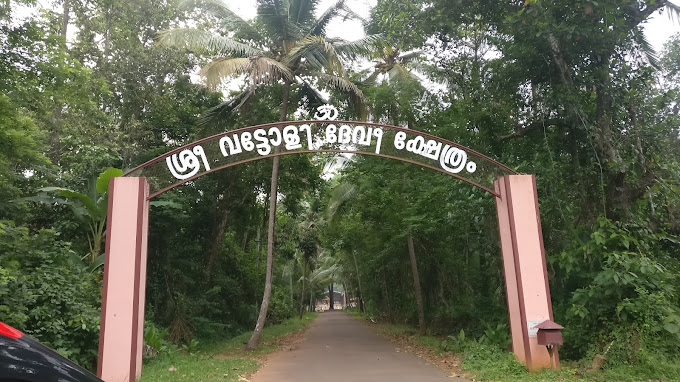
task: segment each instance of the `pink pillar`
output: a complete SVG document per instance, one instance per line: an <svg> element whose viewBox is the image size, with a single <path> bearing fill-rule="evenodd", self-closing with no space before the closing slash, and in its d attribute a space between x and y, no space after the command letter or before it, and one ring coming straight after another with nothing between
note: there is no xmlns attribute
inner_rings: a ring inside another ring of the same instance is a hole
<svg viewBox="0 0 680 382"><path fill-rule="evenodd" d="M117 177L110 180L109 190L104 278L97 375L106 382L132 382L141 376L143 338L147 248L149 193L148 183L145 178L129 178Z"/></svg>
<svg viewBox="0 0 680 382"><path fill-rule="evenodd" d="M506 286L506 291L513 350L518 360L524 363L530 371L550 367L550 357L546 347L537 343L537 331L534 326L548 319L553 320L553 316L539 211L535 179L534 175L509 175L498 178L494 185L496 192L501 196L496 198L498 221ZM559 369L559 358L555 351L555 365Z"/></svg>

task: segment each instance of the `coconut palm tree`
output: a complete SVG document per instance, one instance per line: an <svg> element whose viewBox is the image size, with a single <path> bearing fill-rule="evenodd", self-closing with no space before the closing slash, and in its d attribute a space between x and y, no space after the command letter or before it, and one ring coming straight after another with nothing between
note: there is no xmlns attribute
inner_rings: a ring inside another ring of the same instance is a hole
<svg viewBox="0 0 680 382"><path fill-rule="evenodd" d="M343 282L344 269L339 257L332 256L329 251L322 251L317 260L316 268L310 277L310 281L318 285L327 285L328 289L330 302L329 303L329 310L334 310L334 284L337 282Z"/></svg>
<svg viewBox="0 0 680 382"><path fill-rule="evenodd" d="M314 16L320 0L257 0L257 16L254 22L249 22L239 17L220 0L185 0L180 4L184 9L195 10L214 16L223 28L219 33L193 28L181 28L160 32L159 43L163 45L186 48L197 53L208 54L215 58L200 70L209 86L216 86L227 80L245 76L245 87L241 93L208 112L204 121L214 121L228 116L256 97L256 89L265 86L282 85L282 101L279 120L285 121L289 112L291 94L294 90L299 101L308 106L319 105L325 102L317 88L339 91L349 94L350 100L358 105L358 110L363 110L364 95L358 87L347 78L342 60L369 56L382 45L381 36L374 35L352 42L326 37L326 28L331 21L339 17L356 17L343 0L339 0L318 17ZM275 216L278 191L279 156L274 156L273 161L270 192L270 205L268 225L267 270L263 299L256 326L246 348L253 349L257 347L265 321L270 298L273 264Z"/></svg>
<svg viewBox="0 0 680 382"><path fill-rule="evenodd" d="M367 85L374 85L382 79L388 83L393 85L397 85L406 81L420 84L421 80L418 76L413 73L413 69L431 69L427 66L422 64L422 51L417 50L405 53L394 47L390 46L383 46L381 50L376 52L377 54L373 56L374 67L365 70L361 73L370 75L362 82Z"/></svg>

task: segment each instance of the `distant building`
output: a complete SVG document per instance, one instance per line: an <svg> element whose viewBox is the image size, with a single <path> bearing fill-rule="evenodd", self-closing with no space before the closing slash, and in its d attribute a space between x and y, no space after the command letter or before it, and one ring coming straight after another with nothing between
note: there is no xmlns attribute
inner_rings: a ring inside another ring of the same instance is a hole
<svg viewBox="0 0 680 382"><path fill-rule="evenodd" d="M349 306L353 306L354 303L352 298L348 300L344 292L340 292L334 291L334 297L333 308L337 310L342 310ZM323 298L316 301L316 311L322 312L330 309L330 300L328 292L325 292Z"/></svg>

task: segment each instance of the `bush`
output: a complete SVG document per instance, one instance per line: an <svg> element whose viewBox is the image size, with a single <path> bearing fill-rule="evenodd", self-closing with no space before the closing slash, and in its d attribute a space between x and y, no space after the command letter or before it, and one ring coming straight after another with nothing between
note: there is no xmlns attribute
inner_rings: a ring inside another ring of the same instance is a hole
<svg viewBox="0 0 680 382"><path fill-rule="evenodd" d="M14 222L0 221L0 320L32 336L83 366L92 369L96 364L99 334L101 294L101 285L96 279L97 275L90 274L81 260L70 248L70 244L59 240L53 230L42 230L31 236L26 227L15 227Z"/></svg>
<svg viewBox="0 0 680 382"><path fill-rule="evenodd" d="M293 311L290 302L290 296L281 288L273 288L267 313L267 318L266 323L269 325L280 324L285 320L292 317L292 313Z"/></svg>
<svg viewBox="0 0 680 382"><path fill-rule="evenodd" d="M566 314L564 354L572 358L590 357L596 354L607 355L609 366L637 363L640 351L646 348L663 352L677 352L680 341L680 312L676 287L677 277L650 254L660 257L645 241L650 239L642 235L634 235L626 229L602 217L587 242L559 256L559 263L572 276L570 282L584 285L573 292Z"/></svg>

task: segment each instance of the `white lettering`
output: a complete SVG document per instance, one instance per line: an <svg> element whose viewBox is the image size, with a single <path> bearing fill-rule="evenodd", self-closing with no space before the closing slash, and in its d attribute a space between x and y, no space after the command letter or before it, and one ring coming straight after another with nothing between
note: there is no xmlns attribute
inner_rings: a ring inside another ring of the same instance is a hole
<svg viewBox="0 0 680 382"><path fill-rule="evenodd" d="M243 132L241 135L241 143L243 148L247 151L251 151L255 148L255 144L252 141L252 134L249 132Z"/></svg>
<svg viewBox="0 0 680 382"><path fill-rule="evenodd" d="M459 173L465 168L467 160L467 153L460 149L446 145L444 148L440 157L440 164L443 169L449 172L454 173Z"/></svg>
<svg viewBox="0 0 680 382"><path fill-rule="evenodd" d="M418 136L415 138L410 140L406 143L406 147L407 151L417 154L423 155L421 154L424 152L425 144L424 138L422 136Z"/></svg>
<svg viewBox="0 0 680 382"><path fill-rule="evenodd" d="M295 150L300 148L303 146L300 144L301 140L298 132L298 128L293 125L289 125L283 129L283 140L286 142L285 146L287 150Z"/></svg>
<svg viewBox="0 0 680 382"><path fill-rule="evenodd" d="M269 129L268 137L269 136L270 137L270 141L273 146L280 146L282 142L282 135L278 127L273 127ZM272 135L276 136L274 137L276 138L271 138Z"/></svg>
<svg viewBox="0 0 680 382"><path fill-rule="evenodd" d="M186 149L177 154L174 154L166 158L166 163L172 175L177 179L184 180L196 175L200 169L200 164L198 158L200 156L206 171L211 170L204 151L201 146L195 146L192 150Z"/></svg>
<svg viewBox="0 0 680 382"><path fill-rule="evenodd" d="M437 142L433 140L428 140L423 152L421 155L425 157L433 160L437 160L439 157L442 148L442 144L441 142Z"/></svg>
<svg viewBox="0 0 680 382"><path fill-rule="evenodd" d="M254 139L260 143L256 143L257 151L260 155L268 155L271 151L271 146L267 137L267 132L263 129L258 129L253 133Z"/></svg>
<svg viewBox="0 0 680 382"><path fill-rule="evenodd" d="M304 124L299 127L299 131L301 131L305 130L307 134L308 150L313 150L314 149L314 145L311 128L309 124Z"/></svg>
<svg viewBox="0 0 680 382"><path fill-rule="evenodd" d="M356 126L352 134L352 142L355 144L367 146L371 145L370 144L371 136L371 130L369 127L369 132L367 137L365 126Z"/></svg>
<svg viewBox="0 0 680 382"><path fill-rule="evenodd" d="M336 134L337 130L337 128L333 123L326 128L326 143L331 144L335 144L338 140L338 138Z"/></svg>
<svg viewBox="0 0 680 382"><path fill-rule="evenodd" d="M341 125L338 132L338 143L343 144L347 144L351 142L352 140L352 129L350 126L346 125Z"/></svg>
<svg viewBox="0 0 680 382"><path fill-rule="evenodd" d="M400 131L395 134L394 146L399 150L401 150L405 148L406 144L405 142L406 138L406 133L402 131Z"/></svg>
<svg viewBox="0 0 680 382"><path fill-rule="evenodd" d="M383 134L383 130L379 128L375 128L373 131L373 134L377 139L376 147L375 152L376 154L380 154L381 145Z"/></svg>
<svg viewBox="0 0 680 382"><path fill-rule="evenodd" d="M232 143L232 139L227 136L222 137L219 142L221 152L222 152L223 156L234 155L242 152L239 140L238 133L233 136L234 139ZM229 146L228 153L225 143Z"/></svg>

